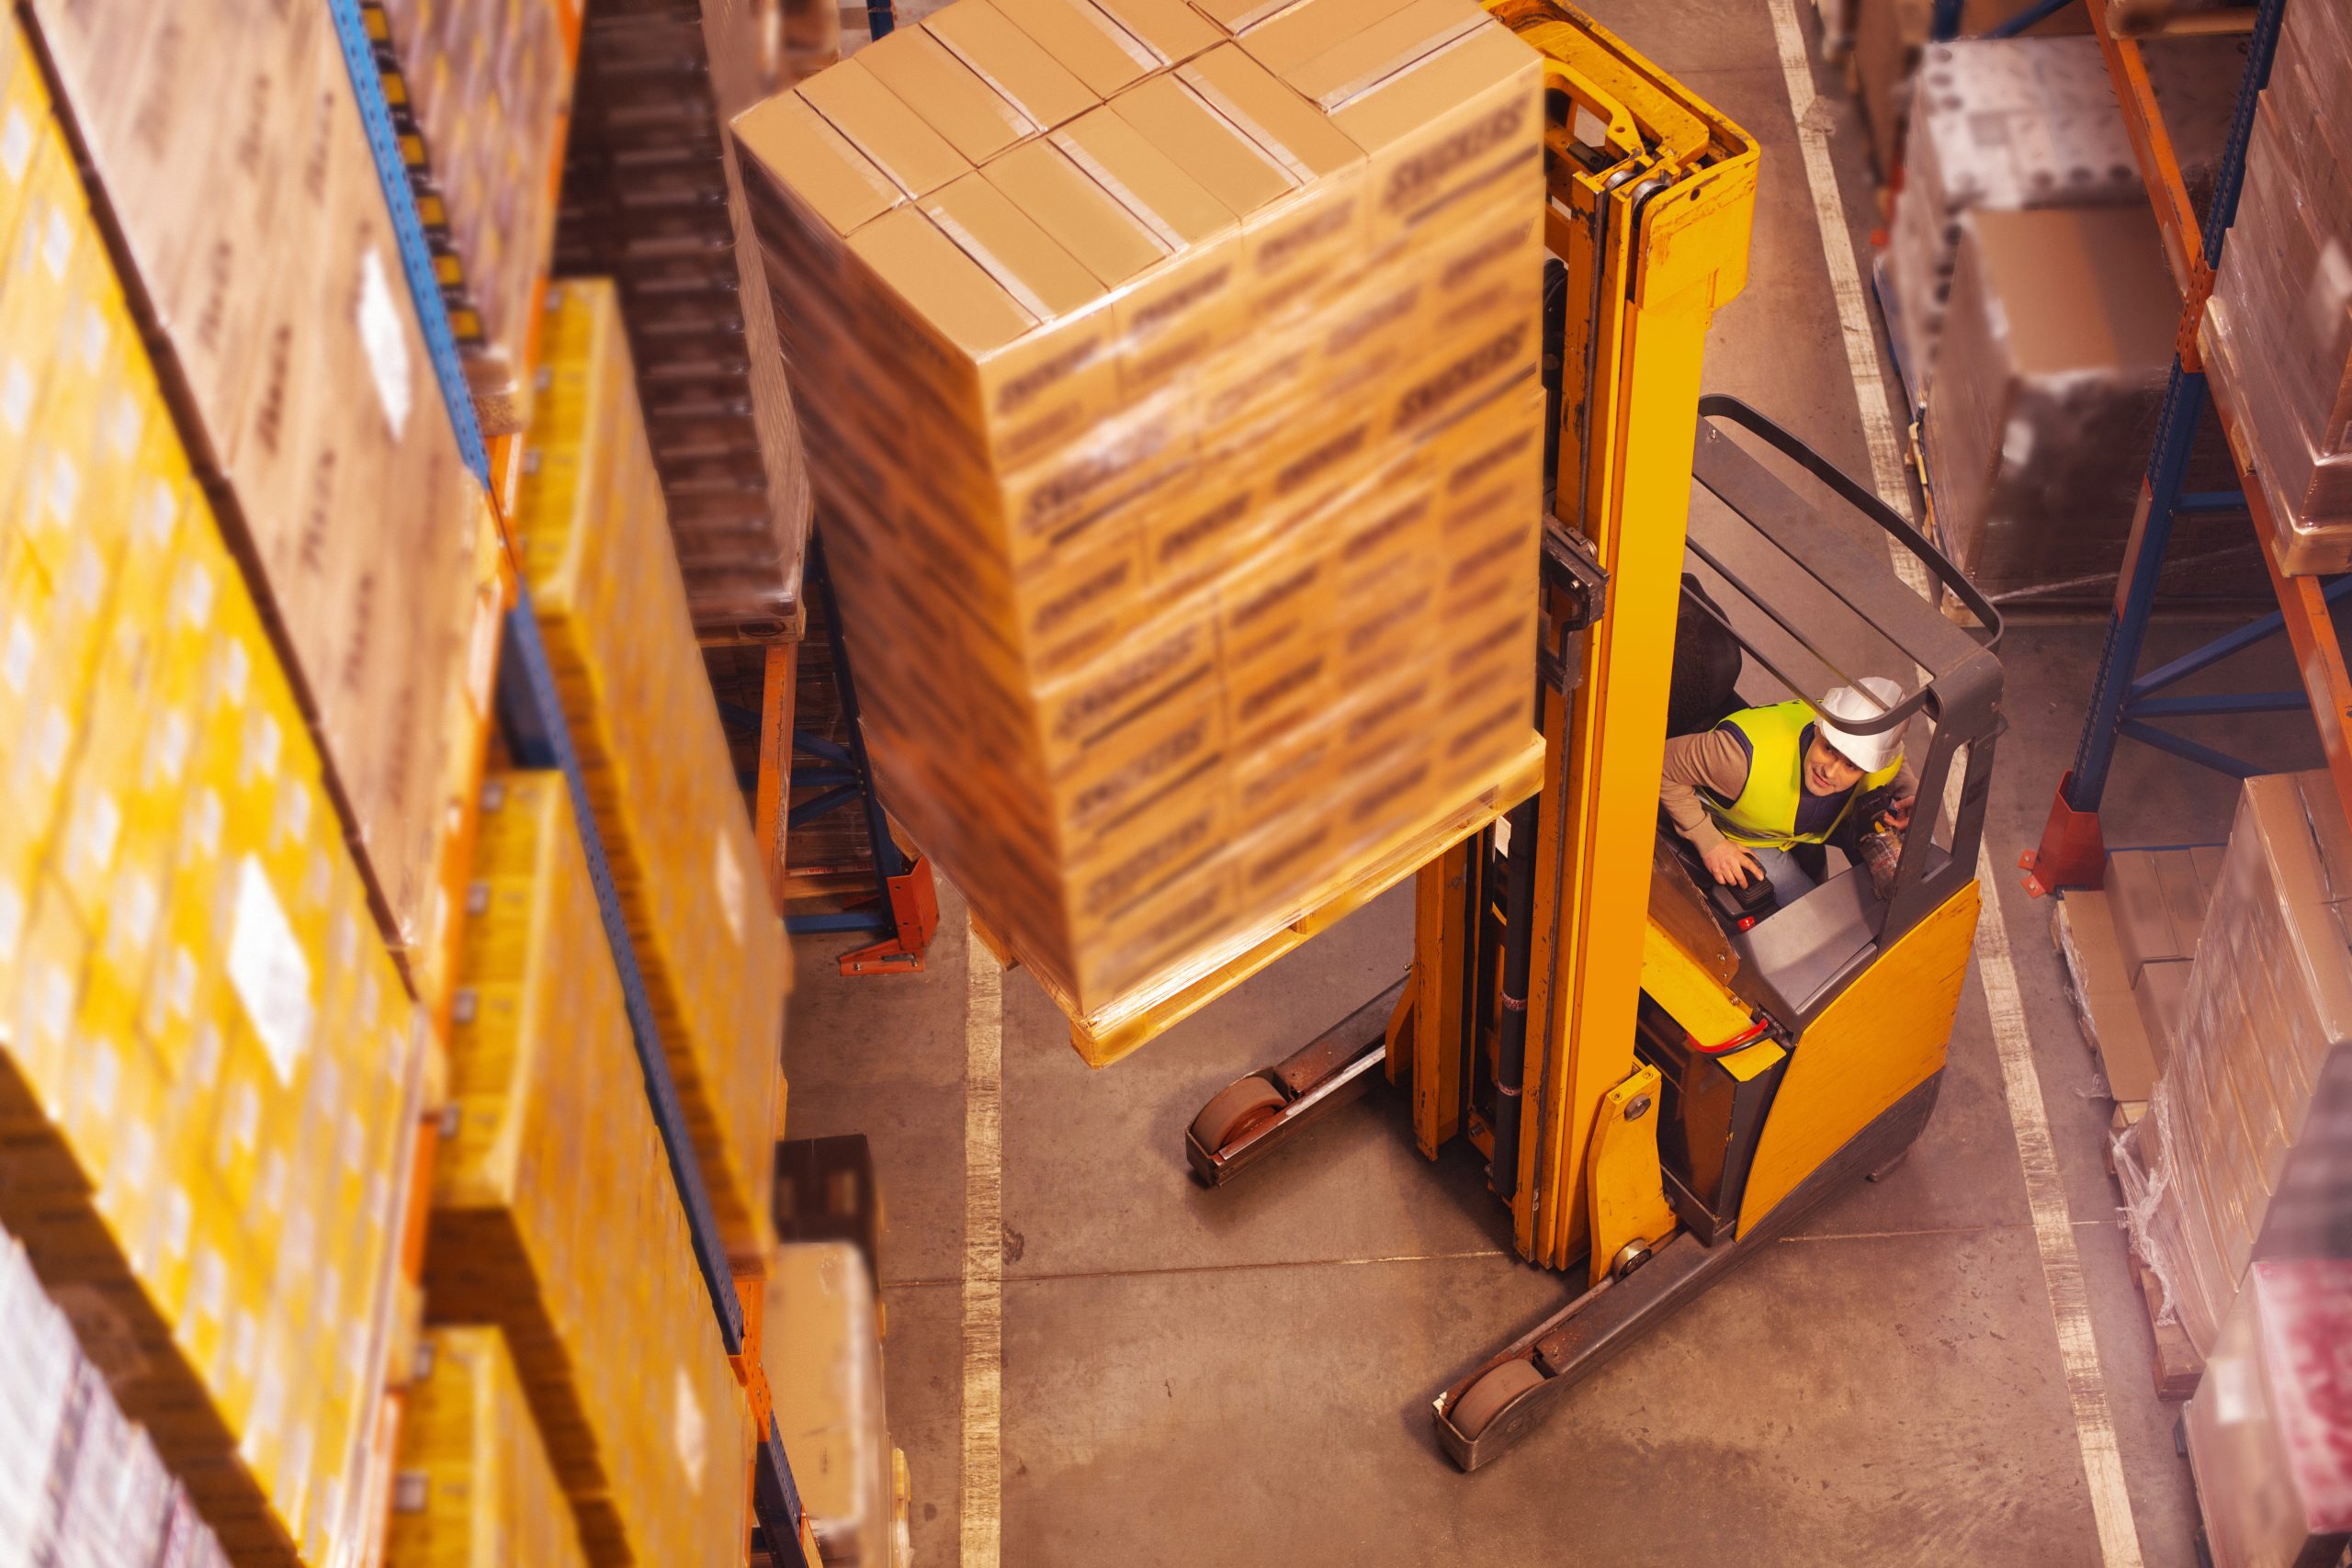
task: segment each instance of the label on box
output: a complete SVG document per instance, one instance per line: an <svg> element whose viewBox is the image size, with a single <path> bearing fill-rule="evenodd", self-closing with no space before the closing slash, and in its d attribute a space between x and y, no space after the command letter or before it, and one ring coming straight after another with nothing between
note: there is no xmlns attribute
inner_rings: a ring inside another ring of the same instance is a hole
<svg viewBox="0 0 2352 1568"><path fill-rule="evenodd" d="M314 1019L309 967L293 929L257 858L249 853L243 858L228 961L229 976L281 1083L291 1085L296 1066L309 1047Z"/></svg>
<svg viewBox="0 0 2352 1568"><path fill-rule="evenodd" d="M372 247L363 254L357 323L372 375L395 443L401 439L412 405L412 369L399 307L389 282L379 251Z"/></svg>
<svg viewBox="0 0 2352 1568"><path fill-rule="evenodd" d="M684 1367L674 1369L676 1399L674 1442L692 1490L700 1493L707 1457L707 1419L699 1400Z"/></svg>
<svg viewBox="0 0 2352 1568"><path fill-rule="evenodd" d="M4 129L0 127L0 165L12 182L22 182L34 145L32 120L20 104L10 107Z"/></svg>
<svg viewBox="0 0 2352 1568"><path fill-rule="evenodd" d="M744 938L744 918L745 875L725 836L722 832L715 840L715 881L721 908L733 941L740 945Z"/></svg>

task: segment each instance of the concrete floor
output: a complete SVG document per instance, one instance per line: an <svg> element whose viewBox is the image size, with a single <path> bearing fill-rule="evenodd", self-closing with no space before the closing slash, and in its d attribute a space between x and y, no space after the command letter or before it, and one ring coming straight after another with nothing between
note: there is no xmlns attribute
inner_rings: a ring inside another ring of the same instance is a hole
<svg viewBox="0 0 2352 1568"><path fill-rule="evenodd" d="M1400 888L1110 1071L1083 1066L1055 1009L1019 970L1002 982L1002 1563L1024 1568L1201 1564L1865 1563L2074 1564L2103 1562L1999 1063L1978 978L1963 995L1939 1107L1909 1160L1887 1180L1835 1197L1802 1228L1610 1364L1505 1461L1465 1478L1436 1452L1427 1406L1436 1388L1564 1299L1564 1280L1518 1262L1473 1156L1423 1162L1395 1098L1376 1092L1232 1189L1205 1193L1186 1178L1181 1134L1204 1096L1340 1018L1399 974L1410 951L1410 897ZM793 1134L866 1133L888 1209L883 1257L890 1427L911 1465L916 1559L933 1568L960 1561L967 942L961 902L948 891L925 974L842 981L825 941L801 942L788 1061ZM2066 1000L2046 918L2007 870L2034 840L2075 742L2100 627L2018 625L2005 645L2009 714L1987 827L2000 884L1987 902L2008 931L2143 1561L2187 1565L2196 1505L2149 1375L2151 1343L2100 1154L2109 1108ZM1705 384L1744 397L1866 479L1868 459L1767 6L1757 0L1615 0L1591 8L1765 145L1748 288L1716 321ZM2219 840L2234 795L2229 782L2128 744L2116 763L2105 819L2112 843ZM1872 200L1860 124L1826 73L1851 240L1866 261ZM2292 716L2197 732L2269 766L2316 765L2310 727ZM2292 683L2275 649L2215 680ZM2194 646L2215 626L2161 623L2153 652Z"/></svg>

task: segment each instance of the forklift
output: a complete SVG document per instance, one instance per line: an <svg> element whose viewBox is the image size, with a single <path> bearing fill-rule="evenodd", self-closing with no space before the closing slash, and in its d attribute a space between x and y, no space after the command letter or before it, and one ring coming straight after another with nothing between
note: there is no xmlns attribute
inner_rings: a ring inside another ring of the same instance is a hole
<svg viewBox="0 0 2352 1568"><path fill-rule="evenodd" d="M1923 536L1868 491L1743 402L1699 392L1708 322L1744 284L1758 156L1753 140L1563 0L1486 0L1487 8L1544 58L1548 92L1544 373L1551 407L1534 717L1545 743L1538 792L1417 871L1412 965L1395 985L1284 1060L1226 1086L1189 1124L1185 1154L1199 1180L1220 1187L1381 1078L1408 1088L1416 1143L1430 1159L1461 1137L1481 1155L1521 1257L1583 1278L1554 1315L1453 1379L1432 1401L1441 1447L1465 1472L1508 1450L1573 1383L1853 1180L1886 1173L1926 1125L1936 1099L1979 912L1975 869L2000 713L1999 614ZM1702 615L1789 695L1813 700L1865 671L1895 676L1901 695L1849 731L1917 737L1917 805L1879 874L1848 864L1783 908L1714 885L1661 818L1658 795L1679 620ZM1934 599L1896 575L1893 551L1910 558ZM1684 578L1692 557L1713 581Z"/></svg>

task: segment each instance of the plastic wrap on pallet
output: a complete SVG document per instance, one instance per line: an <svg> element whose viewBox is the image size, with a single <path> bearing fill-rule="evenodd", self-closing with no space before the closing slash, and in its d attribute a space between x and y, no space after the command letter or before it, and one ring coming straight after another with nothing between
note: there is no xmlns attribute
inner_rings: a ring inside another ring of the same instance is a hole
<svg viewBox="0 0 2352 1568"><path fill-rule="evenodd" d="M2134 1247L2162 1282L2166 1304L2200 1352L2211 1354L2249 1260L2264 1253L2268 1208L2312 1118L2315 1087L2352 1060L2352 839L2325 772L2248 779L2190 971L2184 1015L2145 1117L2117 1143L2117 1163ZM2327 1137L2343 1135L2331 1119Z"/></svg>
<svg viewBox="0 0 2352 1568"><path fill-rule="evenodd" d="M1861 0L1855 16L1852 75L1875 166L1883 183L1893 184L1900 171L1916 71L1931 35L1935 0ZM2024 12L2034 0L1962 0L1956 38L1976 39ZM2042 18L2028 30L2033 37L2088 33L2089 21L2084 8L2067 4Z"/></svg>
<svg viewBox="0 0 2352 1568"><path fill-rule="evenodd" d="M692 626L663 516L662 487L648 450L615 289L607 281L570 279L550 288L543 331L543 376L514 525L527 580L672 1073L724 1242L732 1257L761 1258L771 1241L767 1200L784 1028L785 942Z"/></svg>
<svg viewBox="0 0 2352 1568"><path fill-rule="evenodd" d="M563 774L539 772L497 774L486 784L459 1009L451 1047L451 1106L436 1166L425 1261L425 1311L433 1322L500 1325L591 1563L709 1564L735 1562L745 1526L749 1431L649 1103Z"/></svg>
<svg viewBox="0 0 2352 1568"><path fill-rule="evenodd" d="M754 203L826 510L826 547L858 677L869 747L888 807L1074 1019L1097 1020L1201 976L1501 787L1528 755L1544 398L1535 378L1542 241L1537 60L1473 4L1425 0L1364 34L1359 9L1312 0L1233 39L1171 7L1166 30L1063 29L1029 6L962 0L736 121L759 182Z"/></svg>
<svg viewBox="0 0 2352 1568"><path fill-rule="evenodd" d="M2097 598L2118 569L2154 438L2173 354L2179 309L2153 218L2143 206L2015 211L1983 209L1966 214L1935 387L1922 419L1922 441L1932 482L1939 546L1982 590L1997 596L2071 585ZM2184 557L2245 540L2244 520L2224 514L2177 519L2174 548ZM2199 465L2204 471L2226 471L2223 457Z"/></svg>
<svg viewBox="0 0 2352 1568"><path fill-rule="evenodd" d="M2236 220L2228 236L2202 329L2220 395L2267 500L2281 564L2289 573L2329 573L2352 569L2352 133L2344 123L2345 104L2352 101L2352 25L2329 6L2292 7L2284 23L2268 85L2258 102Z"/></svg>
<svg viewBox="0 0 2352 1568"><path fill-rule="evenodd" d="M483 432L492 435L520 432L528 413L527 366L534 292L549 262L556 210L555 169L573 78L569 32L576 28L579 0L380 0L387 38L407 95L391 106L418 133L432 183L424 204L427 225L444 231L463 278L451 299L452 314Z"/></svg>
<svg viewBox="0 0 2352 1568"><path fill-rule="evenodd" d="M133 1418L143 1422L229 1549L252 1562L322 1562L362 1542L382 1472L380 1417L398 1272L396 1248L425 1056L423 1022L377 932L367 886L327 791L323 761L181 439L10 13L0 20L0 235L14 261L0 303L0 731L15 739L0 769L1 1212Z"/></svg>
<svg viewBox="0 0 2352 1568"><path fill-rule="evenodd" d="M400 1462L386 1551L388 1568L586 1568L577 1528L559 1485L502 1332L494 1327L441 1326L425 1332L401 1423Z"/></svg>
<svg viewBox="0 0 2352 1568"><path fill-rule="evenodd" d="M0 1232L0 1547L11 1563L71 1563L79 1568L225 1568L228 1560L156 1453L144 1429L125 1419L98 1368L85 1356L64 1314L53 1304L15 1239Z"/></svg>
<svg viewBox="0 0 2352 1568"><path fill-rule="evenodd" d="M462 457L404 276L382 187L328 6L197 0L160 6L137 0L44 0L33 6L154 319L140 323L167 347L203 441L196 458L232 507L268 587L266 606L294 652L307 716L318 731L399 947L434 944L436 880L447 843L458 730L442 720L463 708L495 604L483 600L475 540L486 500ZM105 271L105 250L87 228L70 267L77 279ZM29 311L41 289L15 290Z"/></svg>
<svg viewBox="0 0 2352 1568"><path fill-rule="evenodd" d="M776 329L745 203L741 172L724 124L770 90L775 56L765 39L772 9L732 0L652 6L641 0L592 0L587 8L558 240L559 271L612 277L620 288L645 416L695 626L707 640L768 640L799 629L802 566L812 501Z"/></svg>
<svg viewBox="0 0 2352 1568"><path fill-rule="evenodd" d="M2337 1258L2256 1262L2185 1414L2184 1429L2205 1529L2204 1543L2216 1568L2256 1568L2335 1562L2352 1535L2352 1369L2344 1353L2352 1341L2352 1262Z"/></svg>
<svg viewBox="0 0 2352 1568"><path fill-rule="evenodd" d="M1898 310L1889 329L1916 395L1928 392L1961 236L1961 220L1968 211L2115 206L2145 207L2146 193L2098 43L2089 37L1965 40L1928 46L1917 74L1903 174L1889 238L1888 265ZM2177 39L2148 51L2148 65L2194 207L2203 210L2244 71L2243 39Z"/></svg>

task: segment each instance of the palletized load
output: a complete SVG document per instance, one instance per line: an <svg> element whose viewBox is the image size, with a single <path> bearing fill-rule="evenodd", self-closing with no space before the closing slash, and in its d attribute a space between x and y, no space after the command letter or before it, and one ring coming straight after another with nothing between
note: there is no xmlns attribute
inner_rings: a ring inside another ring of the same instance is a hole
<svg viewBox="0 0 2352 1568"><path fill-rule="evenodd" d="M1544 400L1537 379L1543 198L1538 57L1467 0L1307 0L1267 19L1145 0L962 0L736 120L804 424L873 758L890 809L967 894L979 919L1083 1021L1148 1007L1477 807L1523 768L1530 745Z"/></svg>
<svg viewBox="0 0 2352 1568"><path fill-rule="evenodd" d="M2219 399L2233 421L2233 434L2267 502L2277 554L2288 573L2334 573L2352 567L2352 134L2344 121L2344 105L2352 98L2352 30L2339 6L2290 6L2268 82L2258 101L2236 220L2229 232L2199 336Z"/></svg>

